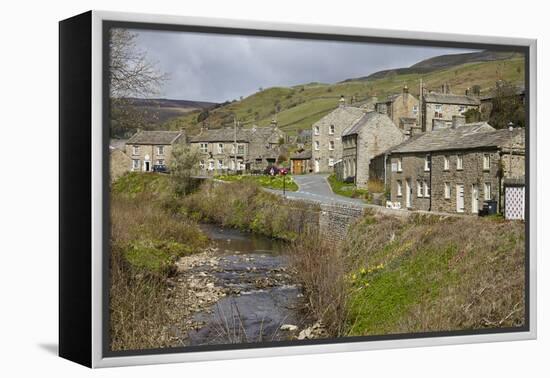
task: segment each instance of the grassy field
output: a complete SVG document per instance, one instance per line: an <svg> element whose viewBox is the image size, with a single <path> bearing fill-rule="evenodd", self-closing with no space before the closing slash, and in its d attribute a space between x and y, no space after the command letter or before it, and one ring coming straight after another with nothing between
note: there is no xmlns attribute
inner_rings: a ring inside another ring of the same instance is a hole
<svg viewBox="0 0 550 378"><path fill-rule="evenodd" d="M313 83L286 88L280 87L268 88L240 100L236 100L210 111L208 122L210 127L232 126L234 114L244 127L250 127L254 124L261 126L269 125L278 109L277 119L281 129L290 134L296 134L299 130L310 129L312 124L338 106L340 95L344 95L348 99L354 96L358 101L376 95L380 100L391 94L400 92L406 83L411 93L418 97L420 78L428 89L439 89L442 84L449 83L453 93L460 94L473 85L480 85L482 92L494 87L496 81L502 79L517 84L522 84L524 80L524 58L514 57L509 59L476 63L470 63L425 74L398 74L376 79L350 81L332 84ZM200 125L197 121L198 112L171 119L165 126L172 129L187 128L191 133L199 131Z"/></svg>
<svg viewBox="0 0 550 378"><path fill-rule="evenodd" d="M406 219L367 213L364 218L350 229L344 243L337 248L327 246L322 239L298 240L293 249L293 257L315 315L322 319L334 336L383 334L516 327L523 325L525 310L524 295L525 275L525 232L524 223L474 217L445 217L412 215Z"/></svg>
<svg viewBox="0 0 550 378"><path fill-rule="evenodd" d="M279 190L283 190L283 186L289 191L296 191L299 189L297 184L294 181L291 175L284 176L254 175L219 175L214 178L224 181L231 182L236 182L247 181L255 183L261 186L266 188ZM283 184L283 180L285 181Z"/></svg>

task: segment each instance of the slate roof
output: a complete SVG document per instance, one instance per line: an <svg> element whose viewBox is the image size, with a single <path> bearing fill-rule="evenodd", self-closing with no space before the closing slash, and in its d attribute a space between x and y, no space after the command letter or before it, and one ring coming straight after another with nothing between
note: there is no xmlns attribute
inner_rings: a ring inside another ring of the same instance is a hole
<svg viewBox="0 0 550 378"><path fill-rule="evenodd" d="M277 143L279 134L276 127L255 127L250 129L238 128L237 131L237 142L247 142L256 141ZM214 129L206 130L190 139L191 142L233 142L235 138L235 130L231 127L226 128Z"/></svg>
<svg viewBox="0 0 550 378"><path fill-rule="evenodd" d="M488 124L484 122L466 124L455 128L448 128L416 135L386 152L387 153L413 153L452 150L458 150L475 149L487 147L502 148L510 145L512 140L516 141L517 137L521 137L521 143L523 144L525 130L522 128L517 128L511 132L507 129L496 130Z"/></svg>
<svg viewBox="0 0 550 378"><path fill-rule="evenodd" d="M480 105L480 100L476 97L472 96L452 94L436 93L429 93L424 96L424 102L427 103L451 104L462 105Z"/></svg>
<svg viewBox="0 0 550 378"><path fill-rule="evenodd" d="M179 131L139 131L130 138L125 144L132 145L169 145L173 143L182 133Z"/></svg>

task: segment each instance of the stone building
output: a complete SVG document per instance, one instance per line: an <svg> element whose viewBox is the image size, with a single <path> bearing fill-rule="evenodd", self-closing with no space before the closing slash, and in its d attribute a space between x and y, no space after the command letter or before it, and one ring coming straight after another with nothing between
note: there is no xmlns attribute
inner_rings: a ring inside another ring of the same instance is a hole
<svg viewBox="0 0 550 378"><path fill-rule="evenodd" d="M416 126L418 122L411 122L411 119L417 120L419 116L419 101L416 97L409 93L409 88L405 85L401 93L389 96L386 101L376 103L376 110L381 113L387 114L395 125L399 126L403 130L408 131L412 126Z"/></svg>
<svg viewBox="0 0 550 378"><path fill-rule="evenodd" d="M341 175L340 179L346 179L353 178L355 183L358 188L366 188L369 177L369 165L372 158L393 146L397 145L404 141L405 135L392 121L388 116L375 111L371 111L366 113L350 127L343 131L342 136L343 149L341 162L342 166Z"/></svg>
<svg viewBox="0 0 550 378"><path fill-rule="evenodd" d="M126 141L125 152L131 159L131 170L148 172L160 168L164 168L168 166L171 156L171 151L176 143L186 143L186 136L184 130L180 131L139 131Z"/></svg>
<svg viewBox="0 0 550 378"><path fill-rule="evenodd" d="M295 153L290 156L290 166L291 174L304 174L312 172L311 166L311 162L312 154L311 150L304 150Z"/></svg>
<svg viewBox="0 0 550 378"><path fill-rule="evenodd" d="M480 105L480 101L477 97L468 95L459 95L448 93L438 93L432 92L424 95L422 99L422 131L429 132L438 127L447 127L451 125L453 116L462 116L466 112L471 109L479 110Z"/></svg>
<svg viewBox="0 0 550 378"><path fill-rule="evenodd" d="M345 104L345 100L341 98L339 107L328 114L312 125L312 167L314 173L329 173L333 171L333 167L337 160L341 158L342 154L342 143L341 136L343 131L352 125L365 114L363 109Z"/></svg>
<svg viewBox="0 0 550 378"><path fill-rule="evenodd" d="M201 155L199 166L200 174L220 174L229 171L260 171L271 165L275 164L280 154L280 142L285 134L273 125L268 127L253 127L249 129L241 128L227 128L203 130L199 135L190 138L190 143Z"/></svg>
<svg viewBox="0 0 550 378"><path fill-rule="evenodd" d="M390 193L390 201L408 209L455 213L477 214L482 207L484 200L495 200L501 209L503 179L525 177L525 132L524 128L496 130L485 122L473 123L462 125L455 121L454 126L414 136L383 154L386 163L385 170L385 177ZM380 154L375 160L380 168Z"/></svg>

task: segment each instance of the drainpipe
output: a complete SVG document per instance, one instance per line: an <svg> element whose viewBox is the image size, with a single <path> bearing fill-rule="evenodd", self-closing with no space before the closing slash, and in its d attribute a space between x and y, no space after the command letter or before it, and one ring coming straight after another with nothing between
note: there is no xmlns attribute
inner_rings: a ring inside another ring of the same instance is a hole
<svg viewBox="0 0 550 378"><path fill-rule="evenodd" d="M428 211L432 211L432 197L433 193L432 188L432 172L433 168L432 159L432 154L429 154L429 169L430 167L429 174L429 186L430 190L429 203L429 207Z"/></svg>

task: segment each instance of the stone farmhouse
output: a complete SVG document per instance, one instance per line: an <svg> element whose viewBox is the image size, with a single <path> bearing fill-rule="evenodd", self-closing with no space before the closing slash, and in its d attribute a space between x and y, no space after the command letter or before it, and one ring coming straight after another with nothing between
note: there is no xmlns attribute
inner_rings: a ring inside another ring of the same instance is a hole
<svg viewBox="0 0 550 378"><path fill-rule="evenodd" d="M422 132L429 132L435 129L451 126L453 116L463 116L465 112L471 109L479 110L480 105L480 101L478 97L467 95L462 95L452 94L448 92L439 93L431 92L424 95L422 99Z"/></svg>
<svg viewBox="0 0 550 378"><path fill-rule="evenodd" d="M386 150L404 141L405 135L392 121L387 115L374 111L365 113L358 121L343 131L342 136L343 151L341 160L338 164L337 174L340 180L352 178L358 188L366 188L369 177L369 165L372 158Z"/></svg>
<svg viewBox="0 0 550 378"><path fill-rule="evenodd" d="M345 104L345 100L342 96L339 107L328 114L312 125L312 164L314 173L329 173L333 171L334 164L342 157L342 132L361 118L366 113L363 109Z"/></svg>
<svg viewBox="0 0 550 378"><path fill-rule="evenodd" d="M496 200L498 208L502 210L503 181L507 179L523 179L525 174L525 130L521 128L496 130L485 122L464 124L462 117L454 116L454 122L450 127L412 136L401 144L376 157L370 167L371 173L384 178L390 192L390 201L398 207L410 209L454 213L477 214L483 206L483 201Z"/></svg>
<svg viewBox="0 0 550 378"><path fill-rule="evenodd" d="M139 131L130 138L126 143L125 148L125 154L131 158L131 171L142 171L147 172L152 171L158 167L166 167L170 162L172 148L179 143L186 143L186 135L184 131Z"/></svg>
<svg viewBox="0 0 550 378"><path fill-rule="evenodd" d="M275 164L280 154L280 142L284 137L284 133L274 125L267 127L254 127L247 129L241 127L235 128L209 129L203 129L199 135L190 138L190 145L202 154L198 167L202 175L218 174L229 171L262 171L270 165Z"/></svg>
<svg viewBox="0 0 550 378"><path fill-rule="evenodd" d="M381 113L387 114L393 122L403 130L408 131L412 128L416 128L418 124L419 114L420 110L419 105L419 100L409 92L407 85L405 85L401 93L389 96L386 101L376 103L376 110Z"/></svg>

